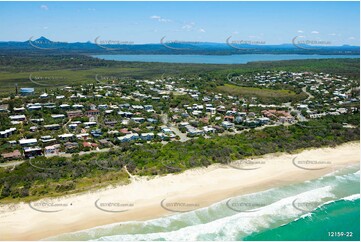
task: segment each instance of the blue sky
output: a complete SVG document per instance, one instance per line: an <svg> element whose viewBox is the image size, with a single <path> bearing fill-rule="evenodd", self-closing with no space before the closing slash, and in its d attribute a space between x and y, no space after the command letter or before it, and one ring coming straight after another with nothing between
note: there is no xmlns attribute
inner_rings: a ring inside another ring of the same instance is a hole
<svg viewBox="0 0 361 242"><path fill-rule="evenodd" d="M36 37L44 36L54 41L76 42L94 41L96 37L103 41L130 42L137 44L146 43L159 43L161 38L166 35L166 41L203 41L224 43L228 37L232 35L232 40L261 41L267 44L275 44L290 43L295 36L302 36L308 40L328 41L335 45L349 44L354 45L359 45L359 21L360 15L359 2L0 2L0 41L12 40L19 41L26 41L32 36Z"/></svg>

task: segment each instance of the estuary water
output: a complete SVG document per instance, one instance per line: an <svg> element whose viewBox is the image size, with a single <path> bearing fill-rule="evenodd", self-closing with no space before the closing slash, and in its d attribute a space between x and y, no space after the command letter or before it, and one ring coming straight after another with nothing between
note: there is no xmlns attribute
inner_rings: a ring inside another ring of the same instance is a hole
<svg viewBox="0 0 361 242"><path fill-rule="evenodd" d="M244 54L242 55L96 55L92 56L102 59L109 60L121 61L142 62L152 62L175 63L183 63L206 64L244 64L249 62L264 61L273 61L290 60L313 59L323 59L346 58L360 58L360 55L311 55L289 54Z"/></svg>

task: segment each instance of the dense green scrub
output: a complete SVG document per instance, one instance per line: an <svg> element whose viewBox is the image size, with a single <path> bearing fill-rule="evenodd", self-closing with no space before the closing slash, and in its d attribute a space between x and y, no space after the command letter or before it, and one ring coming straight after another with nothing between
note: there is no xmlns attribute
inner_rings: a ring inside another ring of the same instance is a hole
<svg viewBox="0 0 361 242"><path fill-rule="evenodd" d="M25 162L18 166L0 169L0 183L1 199L5 202L20 198L27 200L39 198L45 196L54 196L116 183L124 183L128 181L128 176L125 170L125 166L130 173L135 175L155 175L180 172L193 167L204 167L214 163L221 163L225 164L233 160L277 152L290 152L310 147L333 146L346 142L359 140L360 124L359 113L336 116L329 116L299 125L271 127L260 130L251 130L240 134L225 136L213 137L209 139L201 138L190 140L186 142L171 142L165 145L157 143L139 145L130 143L124 144L105 153L96 153L80 156L74 154L71 158L57 157L50 158L40 157ZM352 124L356 128L344 128L342 123Z"/></svg>

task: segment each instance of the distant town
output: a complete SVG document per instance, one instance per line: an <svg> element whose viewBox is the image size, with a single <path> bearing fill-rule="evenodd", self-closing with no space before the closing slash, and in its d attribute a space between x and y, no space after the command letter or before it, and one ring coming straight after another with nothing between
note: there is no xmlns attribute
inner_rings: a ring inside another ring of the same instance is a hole
<svg viewBox="0 0 361 242"><path fill-rule="evenodd" d="M329 115L339 115L357 112L359 100L359 81L324 73L273 71L245 75L228 74L225 89L215 89L211 91L196 87L195 81L186 78L164 77L153 80L124 80L113 76L103 77L99 75L94 83L72 86L60 86L51 88L15 86L14 94L2 99L0 107L1 121L0 140L1 162L27 159L39 156L70 156L77 153L104 152L122 143L137 145L147 142L160 142L164 144L175 140L183 142L202 136L209 139L215 136L236 134L252 129L262 129L269 126L288 125L300 125L307 126L307 121ZM237 93L237 89L280 90L279 85L286 85L307 95L303 100L286 102L277 101L273 103L254 96ZM350 126L344 122L343 126Z"/></svg>

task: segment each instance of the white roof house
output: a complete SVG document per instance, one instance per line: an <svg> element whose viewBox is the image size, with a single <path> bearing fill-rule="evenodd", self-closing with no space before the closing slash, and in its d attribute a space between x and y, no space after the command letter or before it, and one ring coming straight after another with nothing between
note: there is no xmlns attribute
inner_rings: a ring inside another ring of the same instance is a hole
<svg viewBox="0 0 361 242"><path fill-rule="evenodd" d="M122 142L127 142L132 140L136 140L139 139L139 135L136 133L131 133L133 134L128 134L124 136L120 137L117 137L118 140Z"/></svg>
<svg viewBox="0 0 361 242"><path fill-rule="evenodd" d="M63 114L52 114L51 117L55 119L58 118L63 118L66 116Z"/></svg>
<svg viewBox="0 0 361 242"><path fill-rule="evenodd" d="M74 134L62 134L57 136L60 138L70 138L74 136Z"/></svg>
<svg viewBox="0 0 361 242"><path fill-rule="evenodd" d="M93 121L88 121L90 122L84 122L83 124L86 126L97 125L97 122Z"/></svg>
<svg viewBox="0 0 361 242"><path fill-rule="evenodd" d="M7 129L3 130L5 131L0 131L0 135L1 137L11 135L15 130L16 132L16 128L11 128Z"/></svg>
<svg viewBox="0 0 361 242"><path fill-rule="evenodd" d="M223 121L222 124L223 127L227 129L235 127L234 126L234 124L228 121Z"/></svg>
<svg viewBox="0 0 361 242"><path fill-rule="evenodd" d="M35 144L37 143L37 139L35 138L31 138L33 139L22 139L17 142L21 145L28 145Z"/></svg>
<svg viewBox="0 0 361 242"><path fill-rule="evenodd" d="M40 95L40 98L47 98L48 96L48 94L46 93L44 93Z"/></svg>
<svg viewBox="0 0 361 242"><path fill-rule="evenodd" d="M14 116L10 116L8 117L12 120L25 120L26 118L26 116L24 115L12 115Z"/></svg>
<svg viewBox="0 0 361 242"><path fill-rule="evenodd" d="M18 108L14 107L14 111L17 112L23 111L26 109L24 107L20 107Z"/></svg>

